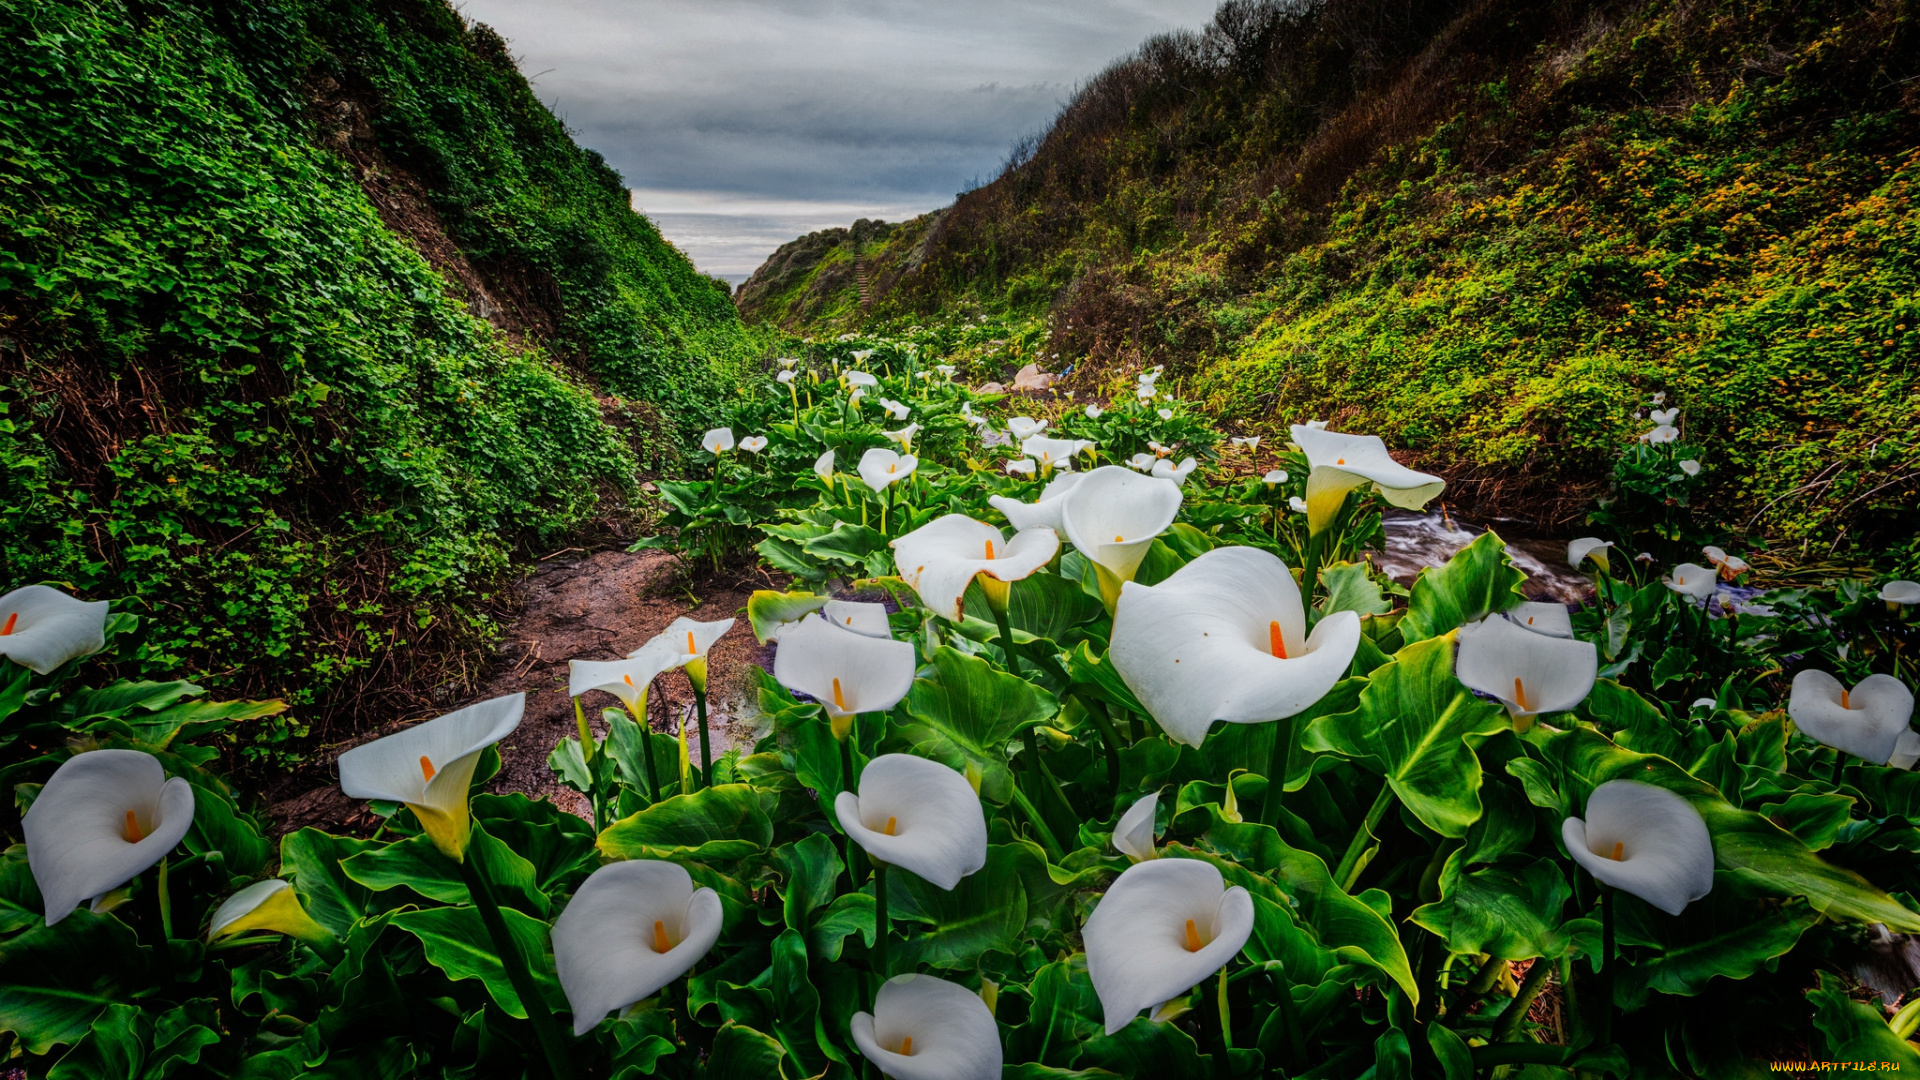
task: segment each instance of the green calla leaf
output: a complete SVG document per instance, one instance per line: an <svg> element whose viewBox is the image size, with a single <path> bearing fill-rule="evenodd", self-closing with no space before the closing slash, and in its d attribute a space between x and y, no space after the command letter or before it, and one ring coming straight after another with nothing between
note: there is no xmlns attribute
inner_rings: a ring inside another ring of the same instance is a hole
<svg viewBox="0 0 1920 1080"><path fill-rule="evenodd" d="M1455 642L1451 636L1425 640L1401 649L1393 661L1368 676L1356 710L1319 718L1308 727L1304 743L1309 750L1337 752L1386 777L1400 801L1426 825L1445 836L1461 837L1482 812L1478 792L1484 777L1474 749L1488 737L1511 726L1503 707L1476 697L1451 676Z"/></svg>
<svg viewBox="0 0 1920 1080"><path fill-rule="evenodd" d="M826 534L806 541L801 547L804 552L815 557L835 560L850 565L864 565L869 555L888 550L888 541L885 535L870 527L842 522Z"/></svg>
<svg viewBox="0 0 1920 1080"><path fill-rule="evenodd" d="M933 654L931 677L915 678L904 703L912 723L897 732L921 755L958 767L973 765L982 775L981 794L989 801L1001 805L1011 797L1012 783L1006 748L1023 728L1042 723L1058 711L1058 700L1031 682L998 670L981 658L970 656L944 645Z"/></svg>
<svg viewBox="0 0 1920 1080"><path fill-rule="evenodd" d="M1870 1005L1852 1000L1839 979L1827 972L1821 971L1817 988L1807 993L1807 1000L1814 1007L1813 1024L1824 1037L1825 1051L1821 1056L1824 1060L1848 1064L1889 1063L1880 1067L1885 1071L1911 1072L1920 1069L1920 1053L1893 1032L1879 1013Z"/></svg>
<svg viewBox="0 0 1920 1080"><path fill-rule="evenodd" d="M336 836L308 827L284 836L281 841L281 869L303 901L310 917L343 939L355 922L366 914L370 890L347 875L342 866L343 862L375 846L370 841Z"/></svg>
<svg viewBox="0 0 1920 1080"><path fill-rule="evenodd" d="M1440 877L1441 900L1416 909L1409 918L1440 936L1452 953L1488 954L1508 961L1535 958L1559 959L1572 943L1572 934L1563 928L1561 911L1572 892L1558 867L1542 859L1517 867L1495 866L1469 872L1460 853L1456 852L1448 861Z"/></svg>
<svg viewBox="0 0 1920 1080"><path fill-rule="evenodd" d="M897 869L887 875L890 919L897 927L904 923L923 923L896 951L901 970L911 970L918 964L951 969L970 969L986 951L1018 952L1020 936L1027 923L1027 900L1022 881L1022 863L1034 859L1031 849L1009 844L989 846L986 865L949 891L932 886L911 873Z"/></svg>
<svg viewBox="0 0 1920 1080"><path fill-rule="evenodd" d="M606 858L690 859L704 861L736 860L764 851L772 841L773 826L763 807L761 795L748 784L729 784L706 788L691 794L673 796L612 824L598 836L597 847Z"/></svg>
<svg viewBox="0 0 1920 1080"><path fill-rule="evenodd" d="M482 982L494 1002L509 1015L524 1020L528 1013L515 991L477 908L466 905L402 911L391 916L391 925L419 938L428 962L454 980L476 979ZM565 1008L548 945L548 927L544 922L504 905L500 911L510 936L537 985L541 996L554 1008Z"/></svg>
<svg viewBox="0 0 1920 1080"><path fill-rule="evenodd" d="M1390 612L1393 606L1371 574L1371 567L1365 563L1340 562L1322 568L1319 573L1321 583L1326 586L1328 594L1319 604L1321 617L1341 611L1352 611L1364 617Z"/></svg>
<svg viewBox="0 0 1920 1080"><path fill-rule="evenodd" d="M1820 921L1819 913L1803 900L1794 899L1783 904L1757 900L1745 894L1731 875L1720 873L1710 894L1692 903L1677 918L1654 911L1643 904L1616 903L1618 930L1621 942L1648 945L1660 951L1622 966L1616 982L1616 1000L1627 1009L1641 1008L1654 992L1691 997L1704 992L1712 979L1741 980L1774 968L1776 961L1796 945L1805 931Z"/></svg>
<svg viewBox="0 0 1920 1080"><path fill-rule="evenodd" d="M1408 610L1398 625L1404 641L1411 643L1436 637L1494 612L1503 611L1524 599L1518 588L1527 576L1512 565L1503 542L1490 530L1475 539L1443 565L1422 570L1411 588Z"/></svg>
<svg viewBox="0 0 1920 1080"><path fill-rule="evenodd" d="M0 945L0 1031L13 1033L28 1054L45 1054L55 1046L79 1042L107 1006L124 1001L135 991L150 984L152 949L139 946L132 930L114 917L80 909L54 925L33 928Z"/></svg>
<svg viewBox="0 0 1920 1080"><path fill-rule="evenodd" d="M747 615L754 634L761 644L766 644L770 634L783 624L798 621L808 613L821 610L830 598L803 591L783 592L768 590L756 590L750 595L747 607Z"/></svg>
<svg viewBox="0 0 1920 1080"><path fill-rule="evenodd" d="M722 1024L713 1037L713 1048L706 1064L706 1075L714 1080L790 1080L794 1076L786 1068L787 1055L779 1040L753 1028L730 1020Z"/></svg>

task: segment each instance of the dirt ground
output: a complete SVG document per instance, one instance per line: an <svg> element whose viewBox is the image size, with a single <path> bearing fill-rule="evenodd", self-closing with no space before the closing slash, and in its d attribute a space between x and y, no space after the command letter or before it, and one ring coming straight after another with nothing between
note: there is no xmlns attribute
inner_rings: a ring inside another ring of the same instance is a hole
<svg viewBox="0 0 1920 1080"><path fill-rule="evenodd" d="M753 667L770 663L770 650L757 643L745 618L745 604L754 588L785 588L785 582L749 568L688 579L675 558L663 552L632 553L615 550L563 557L546 564L517 588L522 607L501 638L487 681L469 697L449 703L442 712L520 690L527 694L525 717L518 729L501 744L502 768L489 789L549 797L562 807L584 816L589 810L582 795L560 786L545 762L558 741L577 730L568 690L568 660L613 660L625 656L682 615L702 620L739 619L709 653L709 729L715 758L737 739L749 743L756 715ZM325 782L274 802L269 810L277 833L310 826L351 831L373 823L363 805L341 793L331 768L312 777ZM657 732L673 733L686 721L691 752L699 754L691 688L683 671L672 671L655 681L649 702L649 719ZM594 692L585 698L586 713L598 737L606 737L600 709L619 705L613 696ZM424 715L403 718L367 734L363 742L432 717Z"/></svg>

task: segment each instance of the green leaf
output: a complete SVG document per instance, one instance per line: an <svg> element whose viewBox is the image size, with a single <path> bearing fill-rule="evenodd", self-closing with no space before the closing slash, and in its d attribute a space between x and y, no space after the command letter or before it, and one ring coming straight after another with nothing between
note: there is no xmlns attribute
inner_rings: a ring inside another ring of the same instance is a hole
<svg viewBox="0 0 1920 1080"><path fill-rule="evenodd" d="M1144 716L1150 715L1108 660L1104 653L1096 657L1088 643L1082 642L1068 658L1068 672L1075 686L1090 687L1096 695L1111 706Z"/></svg>
<svg viewBox="0 0 1920 1080"><path fill-rule="evenodd" d="M1894 1033L1879 1013L1872 1006L1849 998L1841 979L1822 970L1817 988L1807 993L1807 999L1814 1008L1813 1023L1824 1037L1826 1050L1821 1056L1824 1060L1852 1064L1890 1062L1885 1071L1909 1072L1920 1069L1920 1054Z"/></svg>
<svg viewBox="0 0 1920 1080"><path fill-rule="evenodd" d="M1677 918L1653 913L1643 904L1620 903L1616 910L1621 941L1654 946L1660 952L1623 966L1616 984L1616 1000L1627 1009L1641 1008L1653 992L1683 996L1701 994L1714 977L1738 981L1774 968L1776 960L1792 949L1805 931L1821 919L1805 901L1795 900L1782 904L1755 902L1723 873L1710 894L1692 903Z"/></svg>
<svg viewBox="0 0 1920 1080"><path fill-rule="evenodd" d="M103 1080L110 1077L134 1079L141 1076L145 1063L147 1043L151 1035L151 1024L142 1010L135 1006L116 1003L108 1006L93 1022L88 1032L46 1075L48 1080Z"/></svg>
<svg viewBox="0 0 1920 1080"><path fill-rule="evenodd" d="M713 1048L706 1064L706 1076L714 1080L787 1080L790 1074L783 1067L786 1052L778 1040L753 1028L727 1020L713 1037Z"/></svg>
<svg viewBox="0 0 1920 1080"><path fill-rule="evenodd" d="M1679 645L1669 645L1662 653L1652 666L1650 673L1651 684L1655 690L1668 683L1686 677L1692 669L1694 658L1691 652Z"/></svg>
<svg viewBox="0 0 1920 1080"><path fill-rule="evenodd" d="M779 890L782 897L785 924L788 928L805 932L813 922L813 913L833 901L837 881L842 869L842 860L832 841L824 834L814 832L799 842L780 846L772 854L773 863L785 876L784 886Z"/></svg>
<svg viewBox="0 0 1920 1080"><path fill-rule="evenodd" d="M1021 874L1021 864L1034 858L1026 848L1010 845L989 845L986 866L965 878L951 891L940 890L907 871L896 869L888 874L888 895L896 931L905 928L898 924L917 922L925 925L895 949L900 970L912 970L919 964L951 969L972 969L982 954L991 950L1019 953L1022 934L1027 922L1027 900Z"/></svg>
<svg viewBox="0 0 1920 1080"><path fill-rule="evenodd" d="M281 845L282 874L290 879L295 890L303 900L310 916L337 936L344 938L353 924L367 913L368 889L351 879L342 868L342 862L373 846L369 841L336 836L308 827L282 837Z"/></svg>
<svg viewBox="0 0 1920 1080"><path fill-rule="evenodd" d="M1676 760L1691 756L1683 735L1659 708L1635 691L1608 678L1596 681L1588 697L1579 707L1579 711L1607 731L1621 745L1641 753L1656 754Z"/></svg>
<svg viewBox="0 0 1920 1080"><path fill-rule="evenodd" d="M849 565L864 566L869 555L887 550L888 541L885 535L872 528L842 521L826 534L806 541L801 547L807 554L820 558L832 559Z"/></svg>
<svg viewBox="0 0 1920 1080"><path fill-rule="evenodd" d="M95 1017L109 1005L124 1000L150 984L152 950L138 945L133 931L114 917L78 910L55 925L33 928L0 945L0 1031L14 1033L28 1054L44 1054L57 1045L74 1043L87 1033Z"/></svg>
<svg viewBox="0 0 1920 1080"><path fill-rule="evenodd" d="M1059 710L1057 699L1027 680L997 670L986 661L944 645L933 654L931 677L915 678L904 703L913 722L897 733L913 744L918 754L958 767L973 764L982 774L981 795L995 804L1004 804L1012 795L1012 780L1007 764L1006 746L1024 728L1040 724Z"/></svg>
<svg viewBox="0 0 1920 1080"><path fill-rule="evenodd" d="M1324 567L1319 574L1320 582L1327 587L1328 596L1319 604L1322 617L1341 611L1352 611L1364 617L1391 612L1392 606L1371 574L1371 567L1366 563L1341 562Z"/></svg>
<svg viewBox="0 0 1920 1080"><path fill-rule="evenodd" d="M1519 867L1497 866L1467 872L1462 854L1457 852L1447 862L1440 879L1442 900L1417 908L1409 918L1440 936L1452 953L1489 954L1509 961L1541 957L1557 960L1569 947L1573 935L1562 928L1561 911L1572 891L1558 868L1546 860L1535 860Z"/></svg>
<svg viewBox="0 0 1920 1080"><path fill-rule="evenodd" d="M467 903L471 899L460 872L434 845L428 836L421 834L398 841L372 847L341 861L340 866L343 873L354 882L376 892L398 887L406 887L423 896L442 903Z"/></svg>
<svg viewBox="0 0 1920 1080"><path fill-rule="evenodd" d="M669 798L612 824L598 836L597 846L602 855L612 859L635 858L712 861L736 860L764 851L772 841L772 824L761 804L761 795L747 784L727 784Z"/></svg>
<svg viewBox="0 0 1920 1080"><path fill-rule="evenodd" d="M1403 648L1390 663L1372 672L1361 692L1359 709L1314 720L1307 730L1304 744L1309 750L1337 752L1386 777L1403 804L1427 826L1448 837L1461 837L1482 813L1478 792L1484 777L1474 749L1488 737L1511 726L1501 706L1477 698L1453 677L1454 639L1450 636L1421 641Z"/></svg>
<svg viewBox="0 0 1920 1080"><path fill-rule="evenodd" d="M1411 643L1433 638L1495 612L1504 611L1524 598L1518 589L1527 576L1513 566L1502 540L1490 530L1456 553L1445 565L1423 569L1412 586L1408 610L1398 625L1404 641Z"/></svg>
<svg viewBox="0 0 1920 1080"><path fill-rule="evenodd" d="M770 634L783 624L798 621L808 613L820 610L830 598L803 591L780 592L769 590L756 590L751 594L747 606L747 613L753 633L761 644L766 644Z"/></svg>
<svg viewBox="0 0 1920 1080"><path fill-rule="evenodd" d="M536 800L517 792L504 795L482 794L474 796L469 804L475 820L482 823L490 841L496 841L508 853L533 867L532 888L549 895L570 891L599 865L592 826L546 799ZM506 878L496 875L489 879L504 883Z"/></svg>
<svg viewBox="0 0 1920 1080"><path fill-rule="evenodd" d="M402 911L393 915L390 924L419 938L428 961L453 980L479 979L500 1009L518 1019L527 1019L527 1011L515 991L477 908L464 906ZM547 943L548 925L513 908L503 907L501 913L509 934L544 998L555 1004L559 989Z"/></svg>

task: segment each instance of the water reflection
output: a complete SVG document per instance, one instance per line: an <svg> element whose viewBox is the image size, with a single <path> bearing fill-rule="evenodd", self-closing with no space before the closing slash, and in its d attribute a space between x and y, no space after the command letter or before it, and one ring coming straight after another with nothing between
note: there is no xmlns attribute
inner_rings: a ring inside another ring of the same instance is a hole
<svg viewBox="0 0 1920 1080"><path fill-rule="evenodd" d="M1372 553L1374 564L1399 583L1409 586L1421 569L1442 564L1488 529L1439 514L1389 510L1383 517L1387 543L1382 551ZM1565 540L1535 538L1524 535L1517 523L1506 522L1494 525L1516 566L1530 576L1522 589L1530 599L1575 604L1583 603L1593 594L1590 579L1565 564Z"/></svg>

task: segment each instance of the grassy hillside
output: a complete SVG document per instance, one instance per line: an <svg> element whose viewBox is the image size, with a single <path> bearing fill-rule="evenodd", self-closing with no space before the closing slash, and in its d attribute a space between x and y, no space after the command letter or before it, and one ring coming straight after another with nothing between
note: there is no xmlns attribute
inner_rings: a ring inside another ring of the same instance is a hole
<svg viewBox="0 0 1920 1080"><path fill-rule="evenodd" d="M341 720L405 676L422 688L459 674L459 656L487 627L480 603L520 552L543 550L620 508L642 463L674 455L678 435L696 428L751 347L723 285L702 276L629 205L622 181L536 100L490 29L466 25L444 0L251 0L155 4L81 0L0 0L0 268L0 588L52 578L149 614L144 662L152 671L196 670L228 691L335 703L308 719Z"/></svg>
<svg viewBox="0 0 1920 1080"><path fill-rule="evenodd" d="M1500 0L1412 5L1363 0L1287 5L1233 0L1203 34L1159 37L1088 84L1044 135L1019 149L1003 175L941 214L874 236L861 252L877 295L864 318L881 324L980 311L1049 316L1061 365L1078 360L1082 388L1148 363L1166 363L1232 425L1269 433L1311 415L1381 434L1456 478L1451 493L1484 509L1566 519L1597 489L1611 448L1649 426L1634 415L1657 390L1681 407L1689 439L1709 445L1717 515L1813 556L1840 542L1915 559L1920 326L1920 26L1910 2L1631 2L1541 5ZM826 301L789 265L786 289L742 288L745 311L801 331L837 329L863 317L857 306Z"/></svg>

